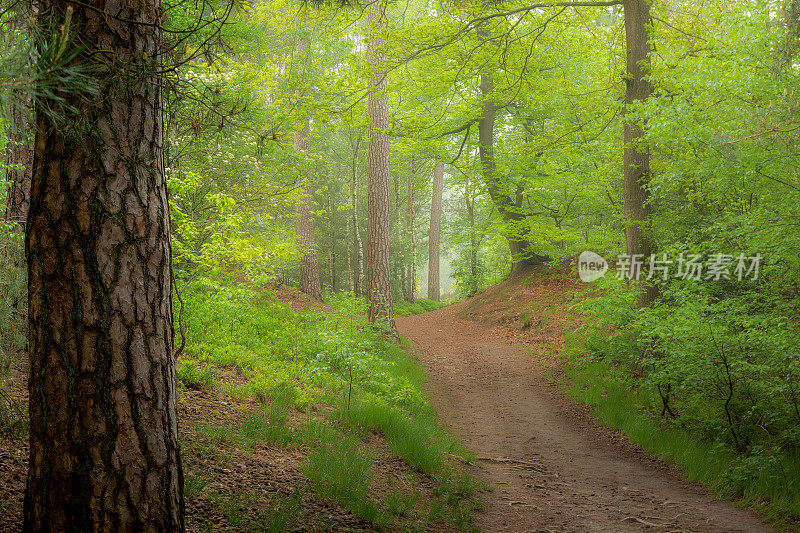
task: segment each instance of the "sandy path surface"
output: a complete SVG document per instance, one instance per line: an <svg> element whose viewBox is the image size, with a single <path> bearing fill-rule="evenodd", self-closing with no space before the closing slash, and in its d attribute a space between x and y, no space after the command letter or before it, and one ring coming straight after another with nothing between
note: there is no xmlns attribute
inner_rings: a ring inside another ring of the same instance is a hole
<svg viewBox="0 0 800 533"><path fill-rule="evenodd" d="M614 432L596 426L583 408L575 405L548 382L530 355L491 336L486 325L458 318L462 304L455 304L431 313L397 319L398 331L414 343L420 360L428 371L433 401L443 421L481 458L475 472L494 489L483 495L485 509L476 513L477 527L486 532L552 532L635 531L749 532L772 531L753 514L712 499L701 488L683 481L660 462L652 460Z"/></svg>

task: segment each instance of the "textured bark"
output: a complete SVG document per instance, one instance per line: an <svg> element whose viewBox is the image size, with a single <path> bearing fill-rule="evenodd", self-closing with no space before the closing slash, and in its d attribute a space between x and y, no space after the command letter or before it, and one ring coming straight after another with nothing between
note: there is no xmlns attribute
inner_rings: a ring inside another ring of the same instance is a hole
<svg viewBox="0 0 800 533"><path fill-rule="evenodd" d="M85 49L82 60L98 66L99 95L80 104L80 120L54 122L41 111L36 118L34 165L26 239L29 283L30 457L24 508L25 531L180 531L184 529L183 481L179 452L175 395L176 386L171 284L171 253L167 189L163 163L162 102L160 71L160 7L157 0L130 0L124 4L96 2L74 9L71 30ZM68 9L65 1L44 1L38 22L42 35L53 35Z"/></svg>
<svg viewBox="0 0 800 533"><path fill-rule="evenodd" d="M479 122L479 153L484 180L493 202L506 225L505 236L509 244L512 258L512 273L516 272L529 265L535 265L547 261L549 257L535 254L531 249L529 238L529 232L525 216L508 193L504 191L497 169L494 153L494 126L498 107L491 97L494 90L494 79L490 73L484 72L480 78L480 91L483 98L481 116Z"/></svg>
<svg viewBox="0 0 800 533"><path fill-rule="evenodd" d="M367 258L367 288L370 305L369 310L369 322L384 322L394 329L393 303L389 267L389 212L390 146L387 131L389 124L389 113L383 32L386 24L384 0L372 0L368 5L368 25L372 34L367 46L367 59L374 70L370 81L371 89L368 99L369 131L368 162L368 235Z"/></svg>
<svg viewBox="0 0 800 533"><path fill-rule="evenodd" d="M300 256L300 274L299 285L300 291L318 300L323 300L317 253L313 215L311 211L311 206L313 191L313 187L306 170L301 178L303 196L296 206L296 227ZM309 128L307 122L300 130L295 133L294 140L295 148L302 153L309 153Z"/></svg>
<svg viewBox="0 0 800 533"><path fill-rule="evenodd" d="M411 174L408 181L407 188L406 230L407 236L409 240L411 248L410 253L411 259L408 265L407 272L406 292L405 297L406 301L413 303L416 302L417 287L416 284L417 270L416 257L417 251L415 231L414 180L417 173L417 166L415 160L412 158L411 169Z"/></svg>
<svg viewBox="0 0 800 533"><path fill-rule="evenodd" d="M364 255L363 246L358 223L358 191L357 168L357 161L361 140L360 135L355 146L352 164L352 220L355 250L356 261L353 284L354 296L360 296L363 294L364 272Z"/></svg>
<svg viewBox="0 0 800 533"><path fill-rule="evenodd" d="M643 141L644 134L641 125L633 120L624 120L624 168L623 195L624 203L626 248L628 255L641 254L646 260L653 250L645 227L650 217L648 184L650 180L650 156L649 147ZM650 63L650 49L647 26L650 22L649 5L647 0L625 0L624 6L626 41L626 57L627 67L625 101L627 115L627 106L649 97L653 91L653 85L645 79ZM637 299L637 306L648 307L658 295L657 286L649 285L642 287Z"/></svg>
<svg viewBox="0 0 800 533"><path fill-rule="evenodd" d="M428 299L436 301L440 301L440 241L442 209L442 201L444 177L444 166L441 161L437 161L434 168L432 192L429 244L428 277Z"/></svg>

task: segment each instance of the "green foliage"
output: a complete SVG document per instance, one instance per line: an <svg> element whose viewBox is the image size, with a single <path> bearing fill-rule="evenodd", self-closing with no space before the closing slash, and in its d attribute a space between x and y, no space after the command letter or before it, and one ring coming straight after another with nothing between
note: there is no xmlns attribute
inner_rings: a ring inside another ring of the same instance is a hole
<svg viewBox="0 0 800 533"><path fill-rule="evenodd" d="M178 383L189 389L198 390L205 390L213 388L214 378L214 373L211 367L201 365L198 361L191 359L183 359L177 362L177 379Z"/></svg>
<svg viewBox="0 0 800 533"><path fill-rule="evenodd" d="M447 305L445 302L439 302L423 298L419 298L413 303L402 300L395 302L394 307L395 313L400 316L408 316L430 312Z"/></svg>
<svg viewBox="0 0 800 533"><path fill-rule="evenodd" d="M297 408L304 408L330 397L364 392L377 395L395 404L419 402L421 397L419 376L409 374L408 355L378 331L346 317L313 310L296 313L287 305L273 299L268 290L257 290L241 284L223 284L203 278L192 283L185 291L187 350L196 360L198 366L211 365L231 368L241 373L247 381L242 384L223 384L234 397L251 397L267 400L282 395L289 395Z"/></svg>
<svg viewBox="0 0 800 533"><path fill-rule="evenodd" d="M303 468L315 492L381 527L400 517L409 523L427 519L409 511L418 502L414 492L392 492L385 502L374 500L371 490L372 460L362 441L369 431L382 433L392 453L436 481L437 493L433 506L440 506L442 511L431 514L469 527L474 483L457 472L452 463L453 455L469 460L469 454L441 429L423 391L424 372L395 341L363 322L364 300L334 294L327 302L337 308L336 314L314 310L295 312L286 304L275 300L269 289L230 281L222 283L200 278L191 283L185 292L187 352L193 356L180 362L179 378L187 387L211 377L214 387L227 389L232 395L258 399L263 407L249 408L231 423L201 425L187 448L223 463L230 460L233 447L250 448L263 445L296 446L308 452ZM324 418L312 415L300 423L291 423L291 408L324 412ZM217 372L240 374L244 383L223 383L216 377ZM195 495L204 490L205 479L193 479L189 491ZM233 521L240 506L232 499L218 501L230 506ZM277 527L284 523L281 512L270 513ZM419 306L438 307L437 303L425 301Z"/></svg>
<svg viewBox="0 0 800 533"><path fill-rule="evenodd" d="M664 290L662 302L646 311L634 311L632 293L622 285L607 282L603 288L609 296L588 298L581 307L590 318L587 326L569 337L571 392L583 401L595 405L601 422L621 429L646 448L677 462L690 478L708 484L726 496L740 498L765 507L766 513L779 520L796 520L800 515L800 488L793 473L800 464L800 451L797 391L800 336L792 318L796 313L795 303L756 289L758 285L689 284L681 281Z"/></svg>

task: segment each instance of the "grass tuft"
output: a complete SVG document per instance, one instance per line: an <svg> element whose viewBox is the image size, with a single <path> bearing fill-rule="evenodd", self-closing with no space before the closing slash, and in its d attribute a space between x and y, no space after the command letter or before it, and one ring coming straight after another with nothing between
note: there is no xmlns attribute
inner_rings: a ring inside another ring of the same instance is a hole
<svg viewBox="0 0 800 533"><path fill-rule="evenodd" d="M303 467L303 471L310 481L318 494L339 504L357 516L373 523L378 523L381 518L381 507L369 497L369 485L372 475L372 459L361 449L360 442L351 435L334 431L317 426L317 446L311 450Z"/></svg>

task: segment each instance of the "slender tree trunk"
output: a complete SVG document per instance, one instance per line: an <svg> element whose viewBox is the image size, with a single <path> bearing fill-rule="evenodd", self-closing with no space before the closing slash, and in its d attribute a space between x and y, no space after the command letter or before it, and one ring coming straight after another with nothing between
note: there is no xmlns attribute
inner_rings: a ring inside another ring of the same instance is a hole
<svg viewBox="0 0 800 533"><path fill-rule="evenodd" d="M435 301L440 301L440 240L442 209L442 201L444 177L444 166L441 161L437 161L434 168L431 209L429 244L428 277L428 298Z"/></svg>
<svg viewBox="0 0 800 533"><path fill-rule="evenodd" d="M477 235L475 230L474 207L474 199L472 198L470 182L468 177L465 182L465 201L467 209L469 226L469 239L470 243L469 252L470 284L469 290L470 296L476 294L479 288L478 277L478 260Z"/></svg>
<svg viewBox="0 0 800 533"><path fill-rule="evenodd" d="M80 118L63 116L58 122L37 109L34 161L26 239L29 284L30 458L24 506L24 531L182 531L184 527L183 483L177 428L170 233L166 178L164 174L161 76L161 12L158 0L130 0L122 4L104 4L109 16L99 16L96 8L57 0L43 0L38 21L41 36L56 36L69 11L74 40L84 47L81 60L96 67L100 92L80 103Z"/></svg>
<svg viewBox="0 0 800 533"><path fill-rule="evenodd" d="M650 179L650 155L649 148L644 141L644 133L641 124L628 118L624 123L624 175L623 188L624 210L626 221L625 233L627 255L641 255L645 261L652 252L651 240L646 228L651 212L648 204L649 194L648 186ZM650 65L650 49L647 26L650 22L649 4L647 0L626 0L623 4L625 19L627 72L625 99L625 115L628 111L627 107L638 101L646 99L653 93L653 85L645 79ZM637 305L641 308L651 305L659 293L656 286L648 284L642 287L637 299Z"/></svg>
<svg viewBox="0 0 800 533"><path fill-rule="evenodd" d="M353 275L353 258L351 253L347 253L347 260L348 280L348 284L347 291L352 294L354 290Z"/></svg>
<svg viewBox="0 0 800 533"><path fill-rule="evenodd" d="M296 206L297 217L296 224L300 254L300 275L299 284L300 291L318 300L323 300L317 253L313 215L311 209L313 187L308 172L304 170L304 175L301 177L303 196ZM302 153L309 153L309 127L307 121L300 130L295 133L294 140L295 148Z"/></svg>
<svg viewBox="0 0 800 533"><path fill-rule="evenodd" d="M314 220L312 211L314 187L308 170L305 166L303 171L298 180L301 186L302 196L296 206L296 227L300 257L299 287L300 291L315 299L322 301L323 297L319 268ZM296 150L305 155L310 152L309 135L310 131L309 120L306 118L294 135L294 145ZM299 58L303 77L308 76L309 62L308 50L309 46L309 39L304 37L298 40L295 47L295 53ZM307 96L307 89L302 89L298 96L301 100Z"/></svg>
<svg viewBox="0 0 800 533"><path fill-rule="evenodd" d="M367 45L367 58L374 71L371 80L371 89L368 99L369 131L368 164L368 228L367 285L370 304L369 313L370 322L386 322L394 330L394 318L389 266L389 166L390 147L389 140L386 132L389 126L389 115L385 58L385 45L383 35L386 23L384 0L372 0L368 5L368 22L369 30L372 34Z"/></svg>
<svg viewBox="0 0 800 533"><path fill-rule="evenodd" d="M352 164L352 221L354 238L356 262L353 284L353 291L355 296L361 296L363 293L364 271L364 257L363 246L358 223L358 196L357 161L361 139L360 135L355 146Z"/></svg>
<svg viewBox="0 0 800 533"><path fill-rule="evenodd" d="M335 235L334 211L332 199L332 192L329 188L327 200L328 222L328 232L330 240L330 245L328 249L329 278L331 291L336 292L336 259L335 246L336 242Z"/></svg>
<svg viewBox="0 0 800 533"><path fill-rule="evenodd" d="M5 221L17 223L23 230L27 219L30 202L30 190L33 167L33 146L25 115L28 108L23 102L20 108L13 107L10 113L11 119L10 130L6 147L6 179L10 185L6 198Z"/></svg>
<svg viewBox="0 0 800 533"><path fill-rule="evenodd" d="M417 291L416 282L416 272L417 268L416 261L416 252L417 254L415 231L414 232L415 220L414 197L414 179L417 172L416 161L412 158L411 169L411 174L408 181L407 190L406 230L410 242L411 250L411 261L409 262L407 274L407 291L405 296L406 300L412 303L416 302L416 295Z"/></svg>
<svg viewBox="0 0 800 533"><path fill-rule="evenodd" d="M26 223L30 202L30 191L33 168L33 133L30 125L31 101L30 95L23 92L14 93L15 102L9 105L8 116L10 120L7 127L6 162L7 168L5 177L10 186L7 194L4 218L5 222L15 222L23 231ZM14 30L19 29L29 34L30 29L25 21L26 9L21 12L13 14L9 29L13 39L17 39L19 34ZM24 4L20 3L17 8Z"/></svg>

